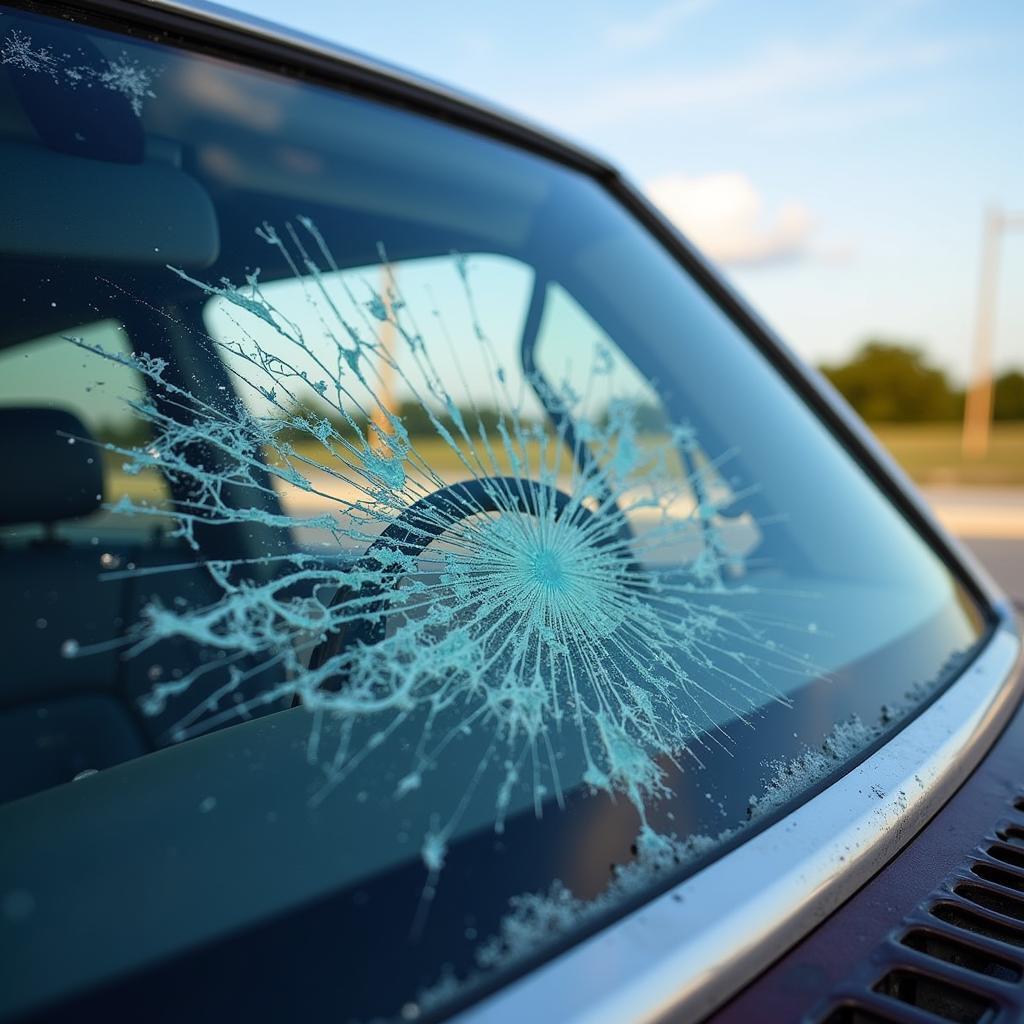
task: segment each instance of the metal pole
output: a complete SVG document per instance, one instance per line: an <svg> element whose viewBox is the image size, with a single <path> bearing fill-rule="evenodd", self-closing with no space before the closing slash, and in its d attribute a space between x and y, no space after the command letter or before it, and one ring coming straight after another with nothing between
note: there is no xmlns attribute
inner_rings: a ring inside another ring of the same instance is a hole
<svg viewBox="0 0 1024 1024"><path fill-rule="evenodd" d="M381 322L378 331L378 342L382 351L382 357L378 361L377 370L379 377L376 398L371 411L371 418L376 427L384 434L391 434L391 425L384 409L395 414L394 394L395 372L392 363L394 356L394 325L391 319L395 314L388 300L390 282L390 270L386 267L381 267L379 292L389 311L389 319ZM391 452L379 438L379 434L373 445L382 455L387 455Z"/></svg>
<svg viewBox="0 0 1024 1024"><path fill-rule="evenodd" d="M1005 221L1002 211L996 207L989 207L984 218L977 316L975 330L972 379L966 395L962 436L962 452L966 458L981 458L987 454L990 438L993 399L992 360L992 341L995 321L1001 236Z"/></svg>

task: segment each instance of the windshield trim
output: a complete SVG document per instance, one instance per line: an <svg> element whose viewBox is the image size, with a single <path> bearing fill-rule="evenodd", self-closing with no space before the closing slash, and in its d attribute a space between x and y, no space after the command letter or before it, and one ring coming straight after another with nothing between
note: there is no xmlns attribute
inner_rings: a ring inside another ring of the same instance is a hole
<svg viewBox="0 0 1024 1024"><path fill-rule="evenodd" d="M972 772L1009 720L1024 689L1024 657L1020 638L1010 621L1002 623L973 662L943 694L890 741L831 786L693 876L456 1017L459 1024L503 1024L544 1017L579 1024L702 1018L727 1000L851 896L908 843Z"/></svg>

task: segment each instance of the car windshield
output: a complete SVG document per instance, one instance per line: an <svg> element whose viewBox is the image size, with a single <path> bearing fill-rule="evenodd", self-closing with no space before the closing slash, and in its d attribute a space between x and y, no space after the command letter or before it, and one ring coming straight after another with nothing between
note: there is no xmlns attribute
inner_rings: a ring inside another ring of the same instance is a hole
<svg viewBox="0 0 1024 1024"><path fill-rule="evenodd" d="M965 665L986 631L982 611L762 350L600 182L570 166L396 104L102 29L10 11L0 14L0 268L0 447L6 459L0 522L2 676L0 680L0 1007L25 1011L128 975L158 981L206 956L203 984L245 984L237 958L275 970L296 1003L316 992L337 1019L417 1018L447 1011L623 913L771 822L889 735Z"/></svg>

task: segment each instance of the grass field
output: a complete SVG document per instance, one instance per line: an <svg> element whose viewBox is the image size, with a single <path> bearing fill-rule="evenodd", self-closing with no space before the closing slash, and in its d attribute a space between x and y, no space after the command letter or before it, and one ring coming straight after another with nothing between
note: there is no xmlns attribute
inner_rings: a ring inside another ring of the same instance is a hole
<svg viewBox="0 0 1024 1024"><path fill-rule="evenodd" d="M968 460L963 458L960 446L960 432L957 424L880 425L875 428L876 435L913 479L919 484L1003 487L1024 487L1024 423L1000 424L994 427L989 454L984 459ZM108 455L105 459L107 497L116 499L125 493L137 500L157 502L167 494L166 487L156 472L150 470L133 477L125 474L119 469L124 457ZM458 476L462 468L453 452L439 438L417 438L416 446L419 453L430 466L442 474L453 472ZM317 443L295 446L315 461L324 461L324 450ZM500 445L493 449L499 473L511 473L511 467ZM539 452L537 444L528 444L526 453L531 466L536 467Z"/></svg>
<svg viewBox="0 0 1024 1024"><path fill-rule="evenodd" d="M922 485L1024 486L1024 423L994 424L990 449L986 457L979 459L966 459L962 456L960 426L956 423L878 425L873 428L876 435L913 479ZM430 465L441 471L458 468L457 458L439 438L416 438L416 448ZM495 455L501 471L511 471L500 445L495 444ZM323 459L323 448L299 445L314 458ZM537 445L529 445L528 455L535 466L537 456Z"/></svg>
<svg viewBox="0 0 1024 1024"><path fill-rule="evenodd" d="M951 423L932 424L880 425L873 428L876 435L910 476L918 483L931 485L1006 486L1024 486L1024 422L994 424L990 448L987 456L981 459L965 459L961 453L959 424Z"/></svg>

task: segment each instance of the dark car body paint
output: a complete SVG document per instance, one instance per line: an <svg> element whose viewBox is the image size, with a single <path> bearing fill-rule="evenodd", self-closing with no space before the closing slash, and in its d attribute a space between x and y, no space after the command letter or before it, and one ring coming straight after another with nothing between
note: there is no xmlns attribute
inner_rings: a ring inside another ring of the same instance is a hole
<svg viewBox="0 0 1024 1024"><path fill-rule="evenodd" d="M984 851L995 839L995 831L1014 815L1014 801L1024 794L1024 709L1022 705L996 743L956 794L897 856L863 888L759 978L708 1019L709 1024L749 1024L753 1021L820 1021L847 998L860 1005L876 1007L896 1019L910 1015L915 1019L937 1019L870 994L872 986L895 965L890 939L897 939L911 927L929 924L928 906L952 892L952 887L969 872L970 859L985 859ZM1024 1009L1019 991L1016 1000L1009 1000L1001 1007L1019 1020ZM908 950L902 962L920 966L921 961ZM1019 948L1016 960L1024 967L1024 947ZM971 904L963 904L974 912L985 913ZM1017 812L1017 821L1024 821L1024 814Z"/></svg>

